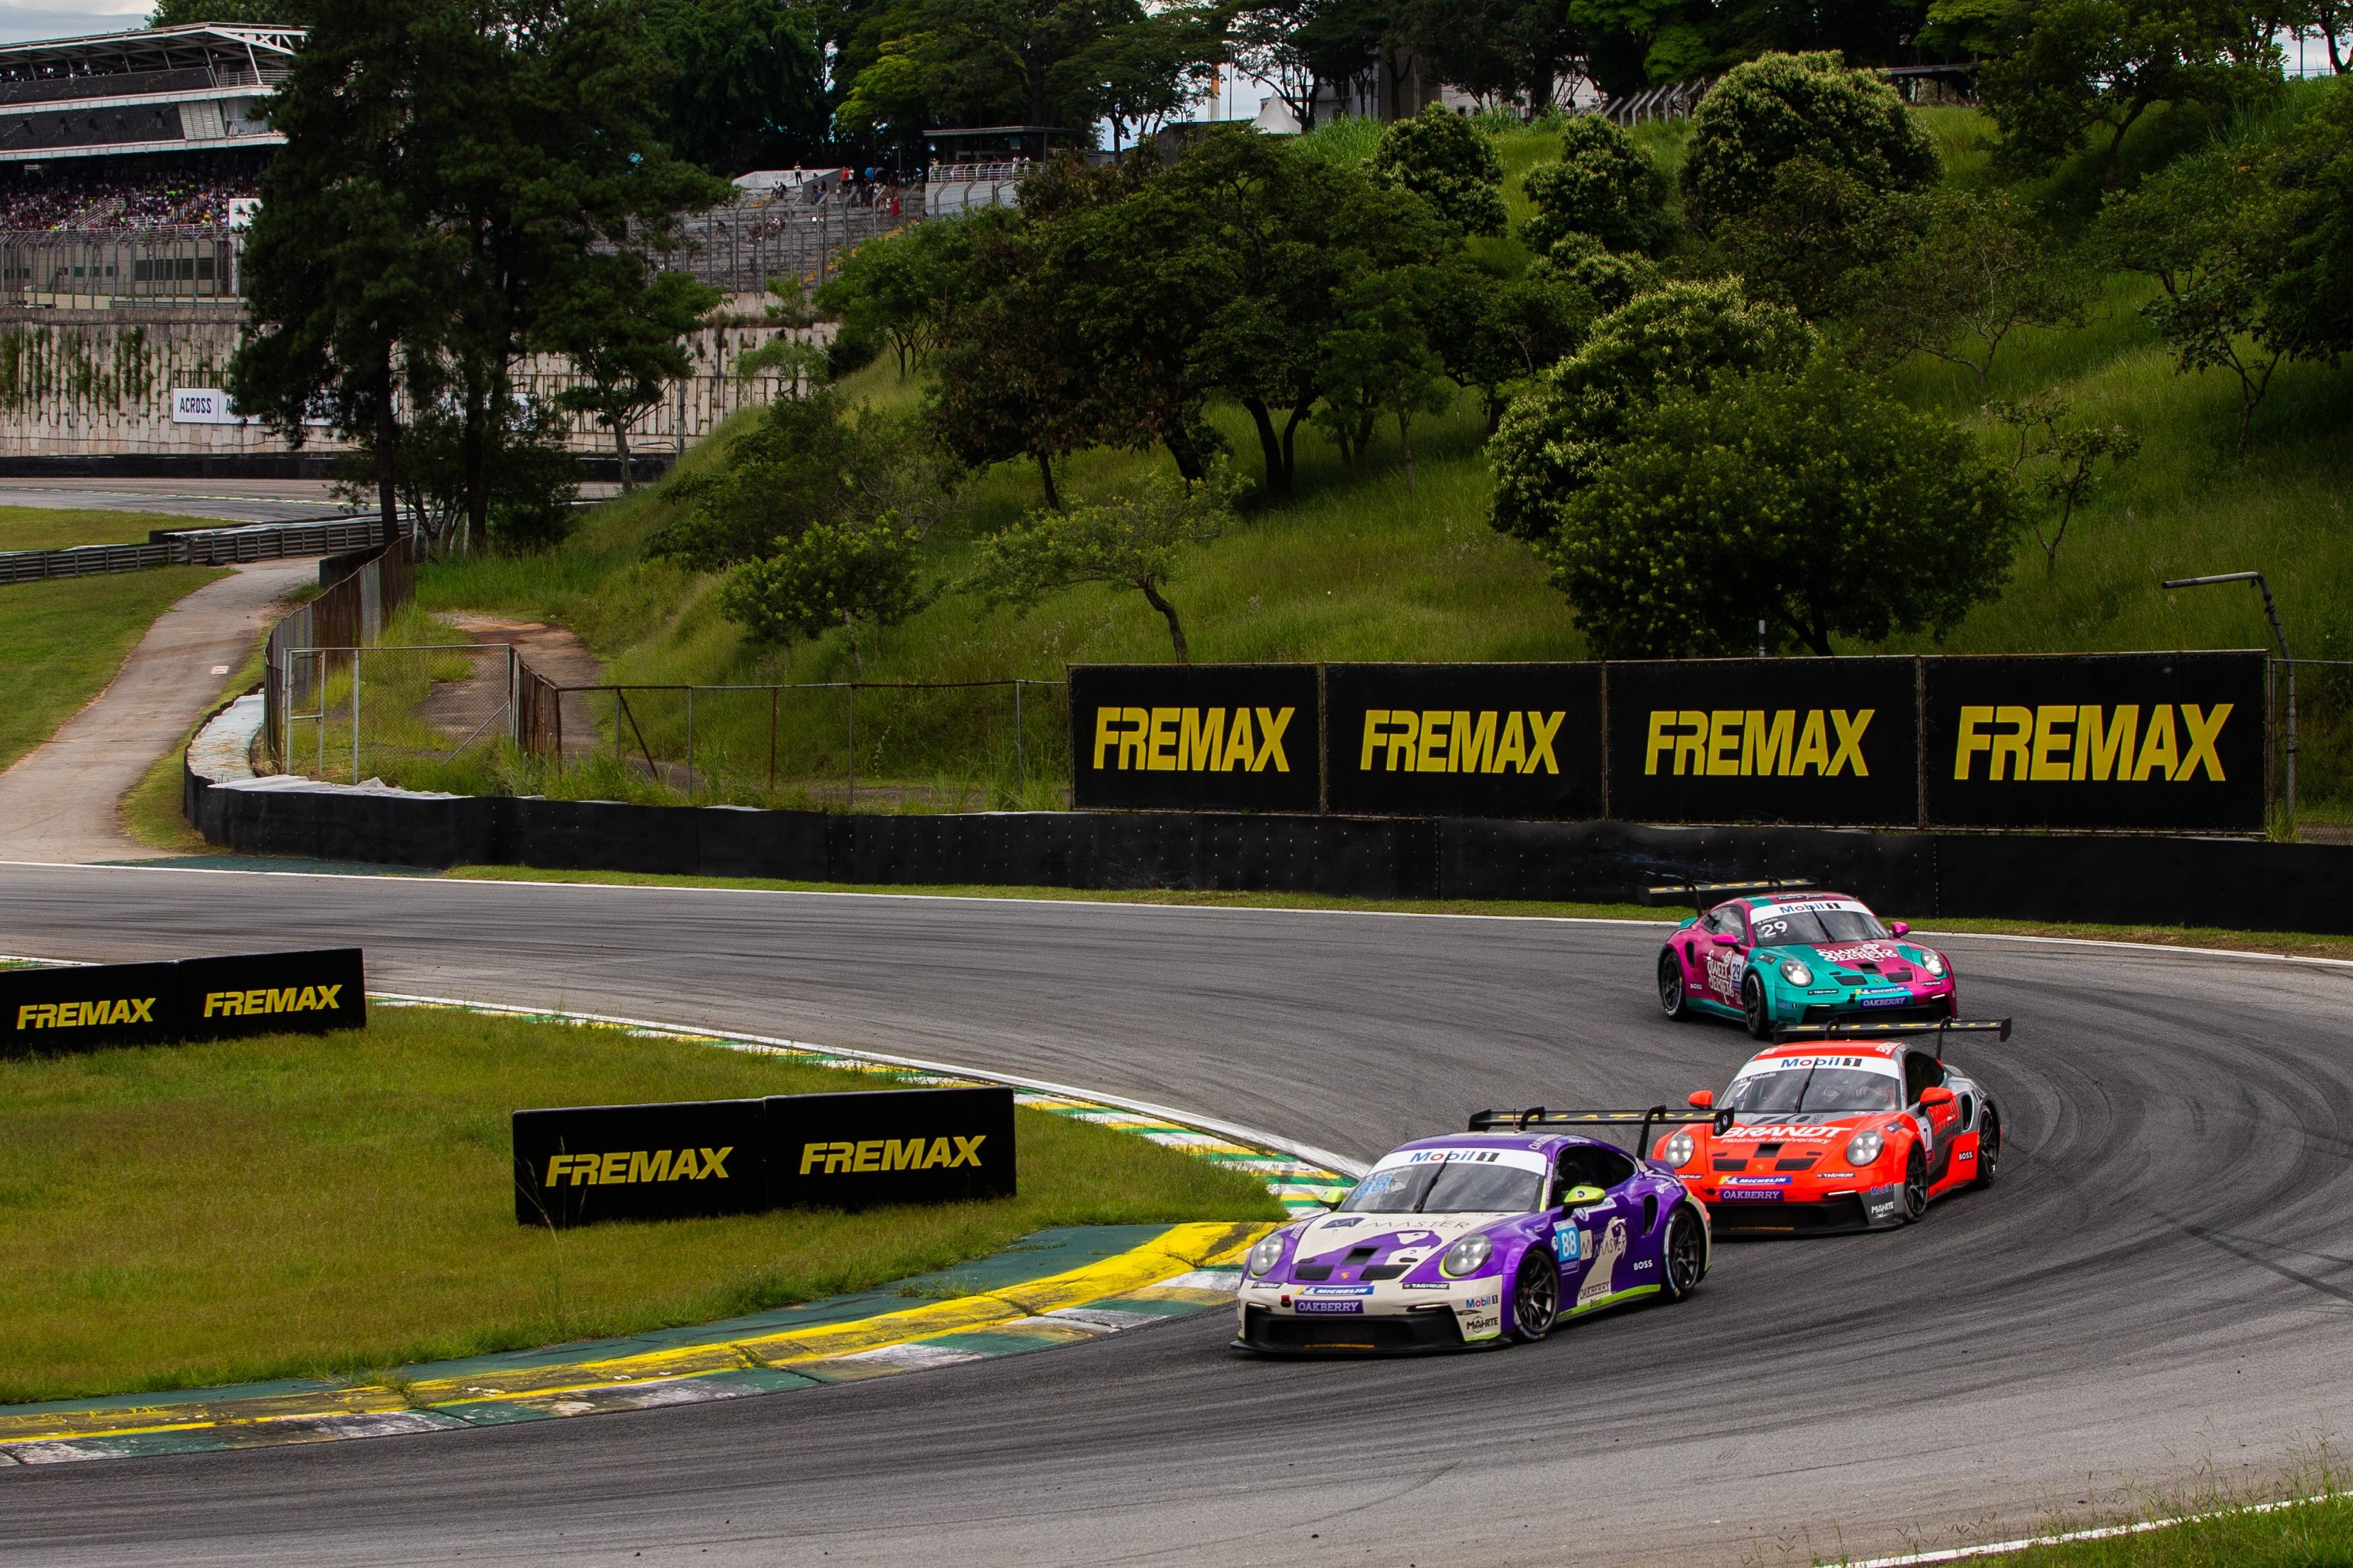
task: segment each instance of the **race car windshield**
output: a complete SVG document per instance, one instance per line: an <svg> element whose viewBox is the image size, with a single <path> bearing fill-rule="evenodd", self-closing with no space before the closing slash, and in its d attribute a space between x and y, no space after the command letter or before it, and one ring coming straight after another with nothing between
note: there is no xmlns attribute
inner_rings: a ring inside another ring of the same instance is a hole
<svg viewBox="0 0 2353 1568"><path fill-rule="evenodd" d="M1370 1173L1339 1206L1343 1212L1397 1213L1493 1212L1528 1213L1537 1209L1543 1178L1540 1173L1507 1166L1448 1162L1382 1168Z"/></svg>
<svg viewBox="0 0 2353 1568"><path fill-rule="evenodd" d="M1729 1108L1736 1113L1778 1118L1811 1112L1821 1113L1887 1111L1898 1109L1898 1079L1889 1075L1851 1068L1816 1067L1762 1072L1738 1079L1731 1090Z"/></svg>
<svg viewBox="0 0 2353 1568"><path fill-rule="evenodd" d="M1885 939L1890 935L1871 912L1858 909L1785 912L1756 919L1753 925L1756 942L1761 945L1783 943L1818 944Z"/></svg>

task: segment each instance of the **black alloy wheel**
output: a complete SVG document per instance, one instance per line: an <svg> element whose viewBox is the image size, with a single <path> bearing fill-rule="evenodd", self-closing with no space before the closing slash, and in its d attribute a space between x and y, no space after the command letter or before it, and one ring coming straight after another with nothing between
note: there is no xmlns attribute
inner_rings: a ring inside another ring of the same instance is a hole
<svg viewBox="0 0 2353 1568"><path fill-rule="evenodd" d="M1904 1222L1915 1223L1924 1216L1929 1203L1929 1183L1926 1155L1920 1143L1914 1142L1907 1156L1902 1199Z"/></svg>
<svg viewBox="0 0 2353 1568"><path fill-rule="evenodd" d="M1662 952L1659 961L1657 975L1659 998L1664 1016L1672 1020L1688 1020L1693 1015L1687 1002L1686 986L1682 964L1671 948Z"/></svg>
<svg viewBox="0 0 2353 1568"><path fill-rule="evenodd" d="M1513 1300L1514 1337L1522 1342L1532 1343L1542 1340L1550 1331L1557 1318L1560 1300L1560 1279L1557 1266L1546 1255L1532 1249L1525 1257L1515 1279Z"/></svg>
<svg viewBox="0 0 2353 1568"><path fill-rule="evenodd" d="M1707 1269L1701 1222L1688 1206L1678 1206L1670 1220L1663 1247L1663 1297L1670 1301L1681 1301L1696 1289Z"/></svg>
<svg viewBox="0 0 2353 1568"><path fill-rule="evenodd" d="M1978 1155L1972 1185L1978 1188L1989 1187L1997 1178L2002 1143L2003 1131L1998 1111L1989 1105L1981 1112Z"/></svg>
<svg viewBox="0 0 2353 1568"><path fill-rule="evenodd" d="M1745 1023L1749 1034L1760 1042L1772 1038L1772 1022L1767 1010L1762 981L1753 971L1744 978L1741 990L1741 1002Z"/></svg>

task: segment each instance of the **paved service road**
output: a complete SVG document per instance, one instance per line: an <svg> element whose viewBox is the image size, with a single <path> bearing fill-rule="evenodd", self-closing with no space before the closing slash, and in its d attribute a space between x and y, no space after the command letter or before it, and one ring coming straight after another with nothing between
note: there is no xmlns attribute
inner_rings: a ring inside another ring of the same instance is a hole
<svg viewBox="0 0 2353 1568"><path fill-rule="evenodd" d="M0 1472L0 1554L12 1563L866 1563L1781 1562L1951 1542L2136 1500L2136 1484L2280 1475L2353 1417L2353 968L1956 937L1967 1007L2021 1019L2009 1047L1968 1047L1968 1064L2003 1098L2011 1144L1999 1187L1947 1202L1900 1234L1726 1247L1696 1298L1574 1325L1540 1347L1390 1363L1256 1363L1225 1351L1226 1324L1198 1321L1064 1351L770 1398L448 1435ZM366 945L376 986L676 1019L951 1058L1184 1106L1364 1157L1486 1105L1637 1104L1723 1084L1748 1043L1730 1026L1670 1025L1653 1016L1651 930L1625 925L0 867L0 950L101 960L331 941Z"/></svg>

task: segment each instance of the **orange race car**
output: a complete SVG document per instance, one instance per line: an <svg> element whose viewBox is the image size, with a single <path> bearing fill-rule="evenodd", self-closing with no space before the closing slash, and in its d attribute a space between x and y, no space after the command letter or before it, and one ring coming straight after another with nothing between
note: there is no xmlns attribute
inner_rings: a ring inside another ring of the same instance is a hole
<svg viewBox="0 0 2353 1568"><path fill-rule="evenodd" d="M1704 1089L1689 1097L1692 1106L1728 1112L1712 1124L1692 1125L1657 1141L1652 1157L1674 1171L1708 1206L1715 1236L1722 1237L1813 1234L1892 1227L1917 1221L1933 1201L1966 1186L1989 1186L1997 1175L2002 1143L2000 1110L1984 1087L1942 1061L1947 1035L1991 1033L2009 1038L2010 1020L1783 1026L1775 1046L1753 1057L1736 1075L1722 1101Z"/></svg>

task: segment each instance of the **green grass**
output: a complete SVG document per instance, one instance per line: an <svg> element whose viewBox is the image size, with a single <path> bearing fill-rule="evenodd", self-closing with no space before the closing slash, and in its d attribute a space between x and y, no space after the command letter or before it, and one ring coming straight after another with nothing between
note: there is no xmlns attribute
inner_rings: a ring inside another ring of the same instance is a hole
<svg viewBox="0 0 2353 1568"><path fill-rule="evenodd" d="M130 652L157 617L185 595L228 574L225 569L174 566L124 574L0 586L0 677L8 686L10 700L0 708L0 770L42 743L110 683Z"/></svg>
<svg viewBox="0 0 2353 1568"><path fill-rule="evenodd" d="M217 528L225 525L219 520L88 509L47 509L0 507L0 551L56 550L92 544L146 543L152 529L173 527L192 528Z"/></svg>
<svg viewBox="0 0 2353 1568"><path fill-rule="evenodd" d="M2271 1509L2227 1508L2160 1528L2101 1539L2033 1547L2020 1552L1967 1560L2004 1568L2353 1568L2353 1500L2332 1493L2316 1500Z"/></svg>
<svg viewBox="0 0 2353 1568"><path fill-rule="evenodd" d="M1283 1216L1261 1186L1130 1135L1024 1109L1018 1115L1020 1196L979 1204L596 1226L555 1236L514 1222L508 1114L516 1108L720 1098L881 1087L873 1079L680 1041L450 1011L377 1008L368 1029L0 1063L0 1402L296 1376L351 1374L420 1361L702 1321L883 1283L985 1255L1040 1226Z"/></svg>
<svg viewBox="0 0 2353 1568"><path fill-rule="evenodd" d="M209 853L215 847L194 828L185 816L185 754L205 721L201 720L180 741L155 760L137 785L125 795L118 808L118 822L128 837L147 847L184 854ZM223 689L240 694L257 689L264 678L267 632L258 636L252 653Z"/></svg>

